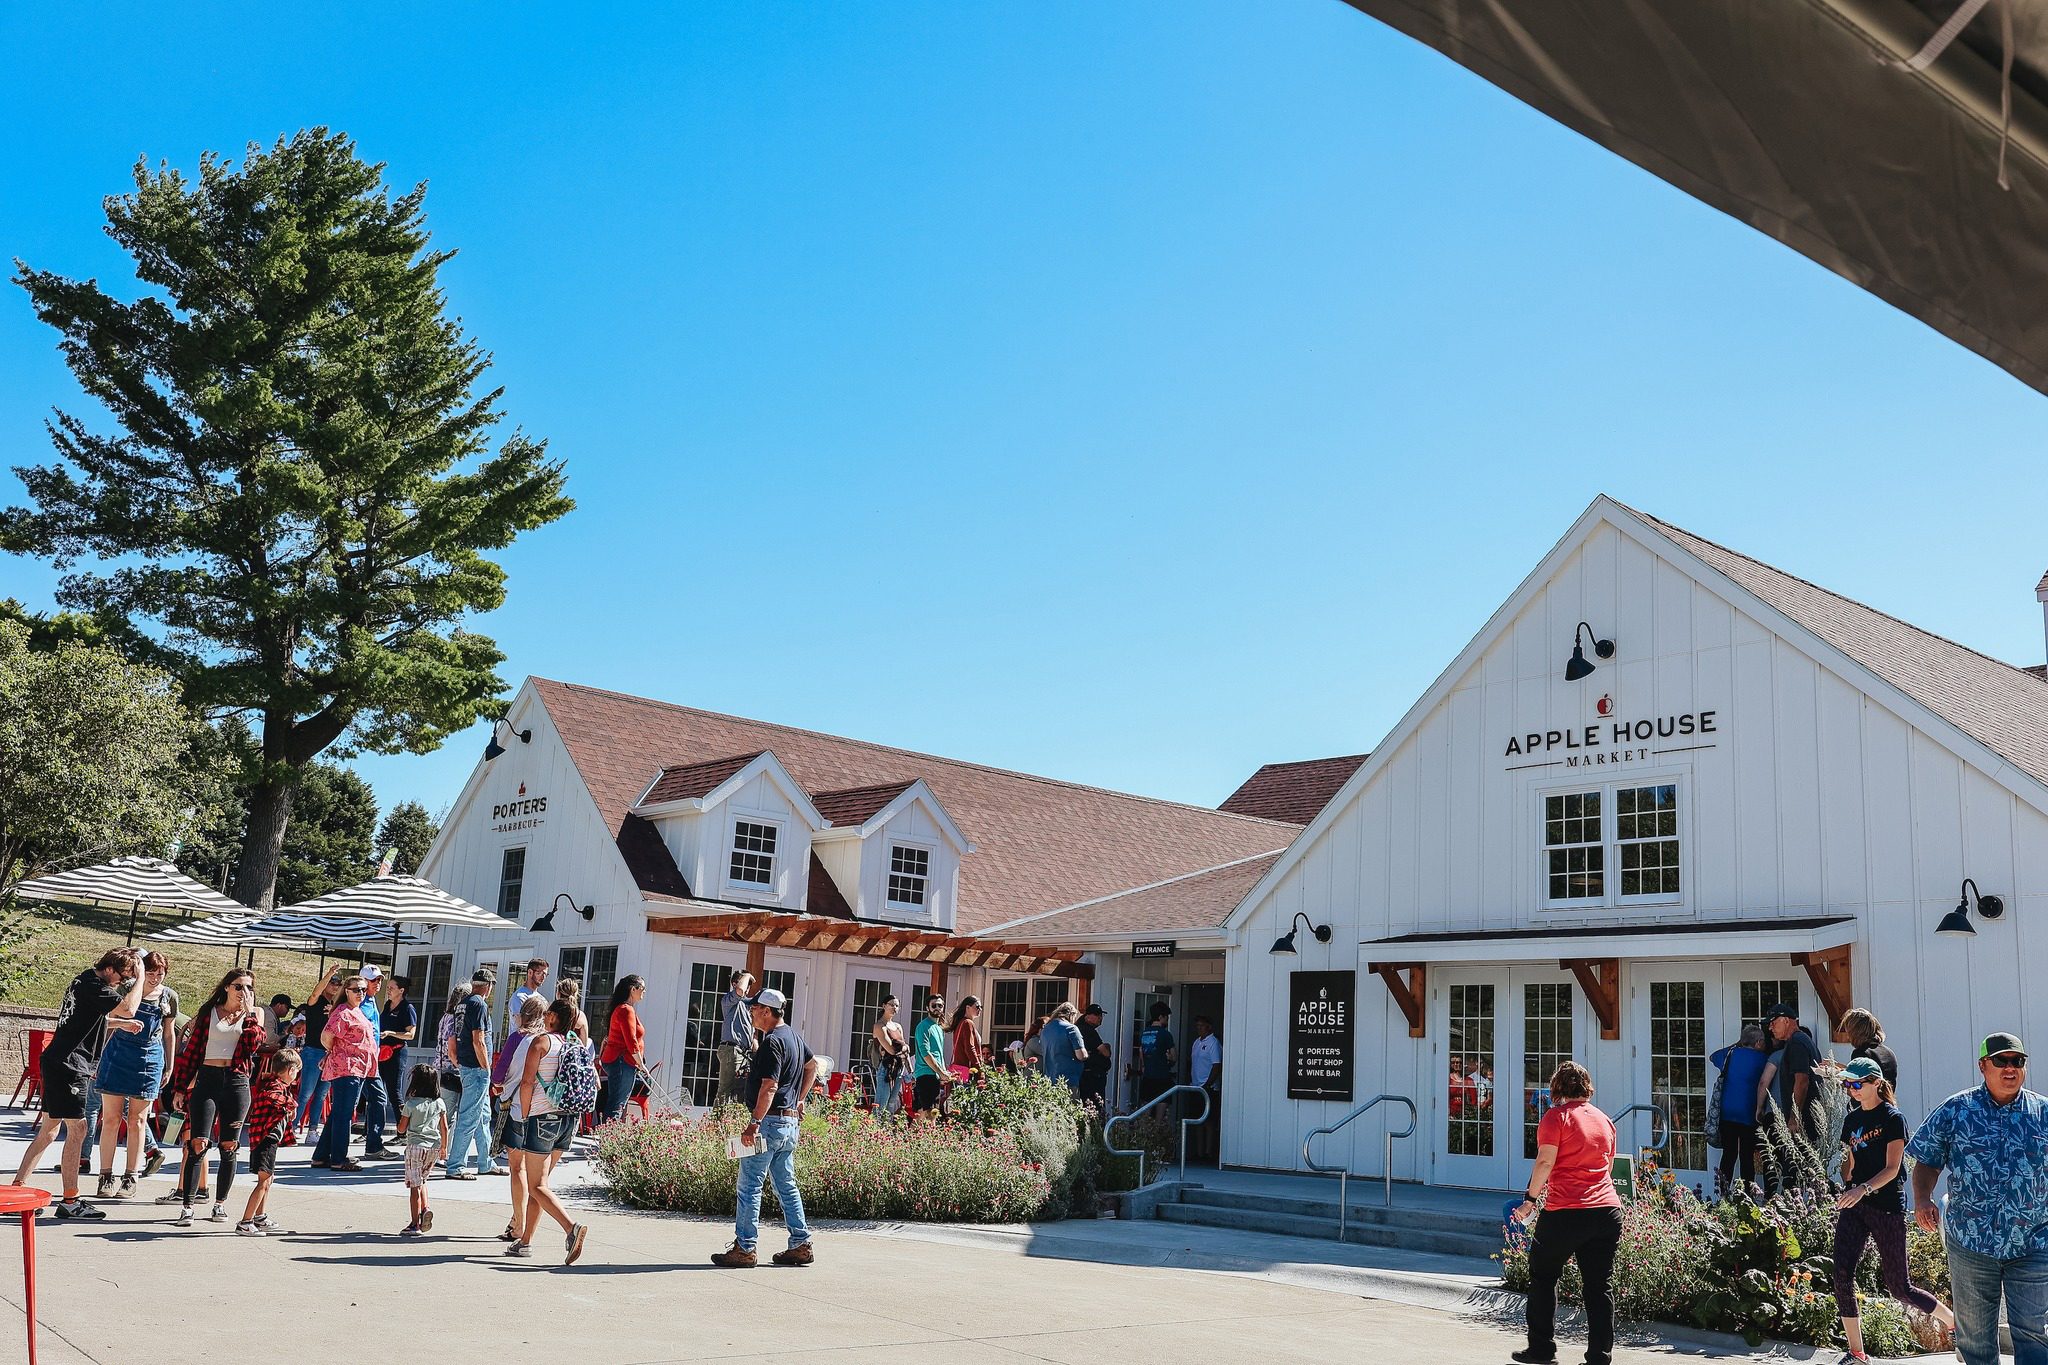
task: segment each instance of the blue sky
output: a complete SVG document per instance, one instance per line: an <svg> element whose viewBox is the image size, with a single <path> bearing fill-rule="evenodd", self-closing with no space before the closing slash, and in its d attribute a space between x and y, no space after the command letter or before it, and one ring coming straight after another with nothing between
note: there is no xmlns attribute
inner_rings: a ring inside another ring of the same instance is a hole
<svg viewBox="0 0 2048 1365"><path fill-rule="evenodd" d="M579 511L509 552L510 603L479 623L508 651L507 682L534 673L1207 805L1260 763L1371 748L1598 491L2007 659L2041 660L2040 396L1851 286L1602 151L1339 2L1053 4L342 8L210 5L203 26L160 6L12 7L0 21L13 69L0 94L0 253L126 290L125 262L100 233L100 196L122 191L137 156L179 164L316 123L349 130L399 184L424 179L451 304L495 356L507 414L566 461ZM12 286L0 295L0 466L43 461L47 409L80 401L45 329ZM451 801L482 748L482 729L435 754L359 760L383 800ZM46 565L0 557L0 591L47 607L56 579Z"/></svg>

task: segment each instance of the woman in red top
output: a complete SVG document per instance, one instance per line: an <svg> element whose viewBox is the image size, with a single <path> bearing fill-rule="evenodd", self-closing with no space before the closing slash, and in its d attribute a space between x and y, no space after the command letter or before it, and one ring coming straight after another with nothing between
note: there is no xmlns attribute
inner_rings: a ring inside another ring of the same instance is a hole
<svg viewBox="0 0 2048 1365"><path fill-rule="evenodd" d="M646 983L639 975L631 974L618 981L611 998L607 1035L599 1055L605 1087L601 1121L610 1121L619 1117L630 1099L640 1069L644 1064L644 1030L637 1008L645 993Z"/></svg>
<svg viewBox="0 0 2048 1365"><path fill-rule="evenodd" d="M952 1042L951 1066L963 1067L972 1072L987 1064L989 1053L976 1028L983 1007L977 997L970 994L960 1001L954 1012L951 1024Z"/></svg>
<svg viewBox="0 0 2048 1365"><path fill-rule="evenodd" d="M1525 1200L1515 1215L1523 1223L1543 1205L1529 1249L1528 1346L1510 1356L1524 1365L1549 1365L1557 1360L1554 1327L1557 1284L1567 1260L1576 1256L1584 1284L1584 1303L1588 1326L1587 1365L1610 1365L1613 1339L1613 1303L1610 1284L1622 1226L1621 1200L1611 1178L1616 1141L1613 1123L1590 1103L1594 1089L1588 1070L1573 1060L1560 1063L1549 1082L1553 1105L1538 1122L1538 1153Z"/></svg>

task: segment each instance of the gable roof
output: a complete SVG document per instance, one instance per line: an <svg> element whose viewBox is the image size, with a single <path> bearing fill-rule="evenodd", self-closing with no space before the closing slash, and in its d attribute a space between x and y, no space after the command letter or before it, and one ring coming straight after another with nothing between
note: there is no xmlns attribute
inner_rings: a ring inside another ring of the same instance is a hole
<svg viewBox="0 0 2048 1365"><path fill-rule="evenodd" d="M813 803L830 824L837 827L856 826L863 824L914 784L906 780L811 794Z"/></svg>
<svg viewBox="0 0 2048 1365"><path fill-rule="evenodd" d="M1020 932L1035 941L1055 942L1078 937L1120 936L1219 929L1248 892L1256 885L1284 850L1278 849L1092 901L992 927L996 932Z"/></svg>
<svg viewBox="0 0 2048 1365"><path fill-rule="evenodd" d="M1218 806L1222 810L1303 825L1309 824L1356 770L1366 762L1368 754L1334 757L1263 765Z"/></svg>
<svg viewBox="0 0 2048 1365"><path fill-rule="evenodd" d="M652 785L636 804L651 805L674 800L696 799L707 795L760 756L763 751L757 750L750 753L663 767Z"/></svg>
<svg viewBox="0 0 2048 1365"><path fill-rule="evenodd" d="M534 677L531 682L609 829L624 838L628 814L656 769L769 750L806 791L831 792L924 780L936 799L977 850L962 859L956 928L971 935L999 922L1073 905L1268 851L1298 833L1294 825L1091 787Z"/></svg>
<svg viewBox="0 0 2048 1365"><path fill-rule="evenodd" d="M1640 512L1634 513L1652 528L1888 682L2036 780L2048 783L2048 687L2039 675L1982 654Z"/></svg>

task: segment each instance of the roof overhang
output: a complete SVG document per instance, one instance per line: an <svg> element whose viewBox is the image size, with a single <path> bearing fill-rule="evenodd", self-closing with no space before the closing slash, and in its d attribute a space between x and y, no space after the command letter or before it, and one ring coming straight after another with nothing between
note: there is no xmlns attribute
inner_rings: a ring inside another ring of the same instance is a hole
<svg viewBox="0 0 2048 1365"><path fill-rule="evenodd" d="M1095 967L1082 961L1079 949L952 934L943 931L774 911L736 911L731 907L706 901L647 903L648 928L653 932L801 951L821 951L873 959L1015 972L1053 977L1093 979ZM676 913L705 906L716 913Z"/></svg>
<svg viewBox="0 0 2048 1365"><path fill-rule="evenodd" d="M1360 941L1362 954L1376 963L1493 964L1612 958L1640 960L1708 958L1724 959L1824 952L1853 944L1859 935L1857 921L1848 915L1799 918L1661 922L1648 924L1554 927L1493 931L1420 933Z"/></svg>

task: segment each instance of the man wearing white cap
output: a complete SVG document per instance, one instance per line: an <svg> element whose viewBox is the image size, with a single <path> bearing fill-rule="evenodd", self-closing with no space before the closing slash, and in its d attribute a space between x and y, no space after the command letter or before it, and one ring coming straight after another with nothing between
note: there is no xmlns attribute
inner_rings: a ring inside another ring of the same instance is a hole
<svg viewBox="0 0 2048 1365"><path fill-rule="evenodd" d="M385 1148L383 1137L387 1121L387 1093L378 1069L375 1065L364 1081L362 1096L365 1158L395 1157L402 1154ZM384 985L383 970L372 962L363 966L358 974L366 984L360 1011L369 1022L373 1058L381 1058L382 1040L382 1015L378 997Z"/></svg>
<svg viewBox="0 0 2048 1365"><path fill-rule="evenodd" d="M758 1039L747 1075L753 1089L752 1120L741 1134L742 1144L751 1150L740 1159L737 1178L736 1233L732 1247L711 1257L712 1263L723 1268L752 1268L758 1264L756 1246L763 1182L772 1179L789 1234L789 1248L771 1258L777 1266L808 1266L815 1258L793 1167L803 1100L817 1080L821 1064L787 1020L787 997L773 988L762 990L750 1000L751 1022Z"/></svg>

